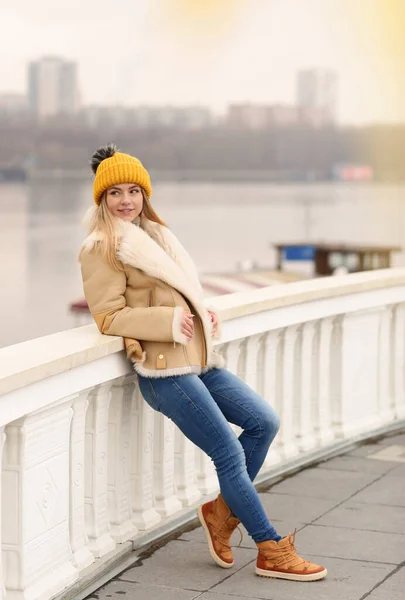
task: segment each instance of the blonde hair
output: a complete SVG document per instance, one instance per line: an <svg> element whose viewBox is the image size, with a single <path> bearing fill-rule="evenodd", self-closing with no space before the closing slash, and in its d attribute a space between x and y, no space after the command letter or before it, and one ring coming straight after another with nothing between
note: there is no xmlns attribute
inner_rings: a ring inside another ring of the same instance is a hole
<svg viewBox="0 0 405 600"><path fill-rule="evenodd" d="M117 234L116 221L118 217L114 217L108 208L107 203L107 190L101 195L100 203L97 207L92 217L89 228L89 235L96 231L101 233L102 237L96 247L98 252L103 256L110 266L117 270L122 270L122 265L118 260L116 255L119 244L119 238ZM151 204L145 190L141 187L143 199L143 205L141 213L149 220L157 223L163 226L167 227L164 221L160 218Z"/></svg>

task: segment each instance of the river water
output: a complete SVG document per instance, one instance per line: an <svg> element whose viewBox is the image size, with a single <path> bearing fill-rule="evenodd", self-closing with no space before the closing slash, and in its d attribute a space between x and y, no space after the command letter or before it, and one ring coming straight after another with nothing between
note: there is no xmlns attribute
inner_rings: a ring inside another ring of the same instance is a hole
<svg viewBox="0 0 405 600"><path fill-rule="evenodd" d="M367 184L306 184L200 183L181 182L154 184L153 202L157 210L192 255L201 272L233 271L240 260L251 259L261 266L274 267L275 254L270 244L281 241L322 241L364 244L380 244L405 246L405 185ZM92 202L91 181L41 180L22 184L0 184L0 307L2 318L0 326L0 347L77 326L80 322L67 311L69 302L82 296L81 280L77 254L85 233L81 223L83 215ZM405 252L393 256L393 266L405 266Z"/></svg>

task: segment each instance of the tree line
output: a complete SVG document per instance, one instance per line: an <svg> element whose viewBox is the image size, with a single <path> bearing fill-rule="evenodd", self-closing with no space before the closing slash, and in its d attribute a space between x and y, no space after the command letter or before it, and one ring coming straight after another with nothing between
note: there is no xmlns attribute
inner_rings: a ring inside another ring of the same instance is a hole
<svg viewBox="0 0 405 600"><path fill-rule="evenodd" d="M329 176L336 165L345 164L363 164L373 167L376 180L405 180L405 125L378 125L363 127L332 127L313 128L305 126L274 127L255 131L221 125L204 129L184 131L171 128L139 129L128 124L119 127L108 124L91 127L78 119L65 117L53 119L41 124L27 119L0 119L0 165L29 165L39 169L85 169L92 152L98 147L112 141L124 151L138 156L147 168L156 170L255 171L311 173Z"/></svg>

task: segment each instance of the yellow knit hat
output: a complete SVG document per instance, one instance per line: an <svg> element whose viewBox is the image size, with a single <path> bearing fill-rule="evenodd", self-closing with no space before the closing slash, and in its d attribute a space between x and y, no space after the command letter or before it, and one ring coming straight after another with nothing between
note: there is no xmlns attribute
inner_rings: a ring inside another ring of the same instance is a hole
<svg viewBox="0 0 405 600"><path fill-rule="evenodd" d="M149 174L140 161L136 158L127 154L116 151L113 155L101 161L98 165L93 185L94 191L94 202L99 205L103 193L111 186L126 183L132 183L137 184L143 188L149 198L151 196L152 190Z"/></svg>

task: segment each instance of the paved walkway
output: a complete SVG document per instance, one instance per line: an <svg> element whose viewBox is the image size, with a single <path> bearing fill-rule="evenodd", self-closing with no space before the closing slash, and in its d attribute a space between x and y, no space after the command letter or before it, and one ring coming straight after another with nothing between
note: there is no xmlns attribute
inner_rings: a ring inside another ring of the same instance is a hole
<svg viewBox="0 0 405 600"><path fill-rule="evenodd" d="M405 600L405 432L357 448L339 457L331 459L288 478L261 493L262 503L282 536L296 526L298 531L296 545L302 555L327 567L329 572L327 579L317 582L303 583L266 579L254 575L255 545L245 533L241 547L235 549L236 565L231 569L221 569L211 560L201 526L184 533L177 539L171 541L125 572L89 597L93 599L148 600L243 600L254 599L285 600ZM239 540L237 531L233 538L236 547Z"/></svg>

